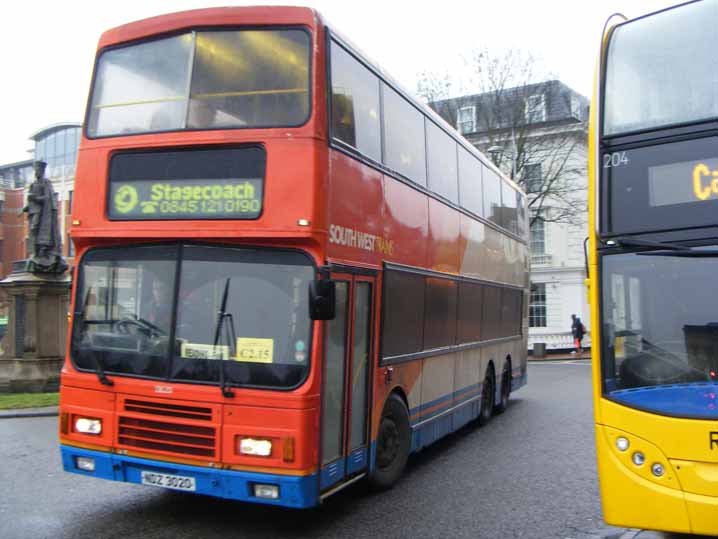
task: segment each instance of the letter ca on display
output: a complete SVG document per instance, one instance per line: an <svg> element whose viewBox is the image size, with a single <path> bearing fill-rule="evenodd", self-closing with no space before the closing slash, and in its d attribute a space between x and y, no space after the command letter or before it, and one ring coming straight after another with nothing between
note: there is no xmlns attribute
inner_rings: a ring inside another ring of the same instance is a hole
<svg viewBox="0 0 718 539"><path fill-rule="evenodd" d="M385 255L392 255L394 251L394 245L393 241L373 234L359 231L347 227L331 224L329 228L329 241L334 244L361 249L371 252L379 252Z"/></svg>

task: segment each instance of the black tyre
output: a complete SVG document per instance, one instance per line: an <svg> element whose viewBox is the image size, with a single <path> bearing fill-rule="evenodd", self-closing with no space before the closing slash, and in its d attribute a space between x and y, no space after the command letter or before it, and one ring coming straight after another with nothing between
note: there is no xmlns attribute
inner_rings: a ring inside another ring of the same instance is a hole
<svg viewBox="0 0 718 539"><path fill-rule="evenodd" d="M489 366L483 384L481 398L481 406L478 419L478 423L482 426L488 423L492 416L494 408L495 380L493 367Z"/></svg>
<svg viewBox="0 0 718 539"><path fill-rule="evenodd" d="M494 412L499 414L504 412L508 405L511 389L511 367L510 362L506 361L501 378L500 401L494 406Z"/></svg>
<svg viewBox="0 0 718 539"><path fill-rule="evenodd" d="M399 479L406 465L410 449L410 440L411 436L408 411L402 399L397 394L392 394L387 400L383 411L376 443L376 459L374 467L369 476L369 481L374 488L384 490L392 487Z"/></svg>

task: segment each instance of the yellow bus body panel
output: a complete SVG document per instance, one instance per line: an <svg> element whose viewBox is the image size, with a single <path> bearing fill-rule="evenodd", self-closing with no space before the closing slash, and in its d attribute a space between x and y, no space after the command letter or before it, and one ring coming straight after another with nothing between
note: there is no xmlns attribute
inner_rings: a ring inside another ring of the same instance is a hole
<svg viewBox="0 0 718 539"><path fill-rule="evenodd" d="M592 324L592 364L593 394L598 472L604 519L607 523L615 526L709 535L718 535L718 448L711 449L710 432L718 432L718 421L696 420L666 417L626 407L602 397L602 377L600 365L601 326L598 271L597 189L598 177L597 163L598 125L600 98L598 88L601 63L600 57L596 67L594 92L589 123L589 190L589 277L587 281ZM623 435L631 441L631 446L624 454L617 449L615 439ZM665 465L665 475L657 479L651 472L651 467L656 461ZM641 466L636 466L631 459L634 452L639 449L646 455L646 462ZM609 27L604 35L602 47L605 51L610 31Z"/></svg>
<svg viewBox="0 0 718 539"><path fill-rule="evenodd" d="M683 493L678 489L658 485L635 473L616 453L611 444L612 439L602 425L596 425L597 454L600 489L603 508L604 520L611 525L623 527L654 529L679 532L691 532Z"/></svg>

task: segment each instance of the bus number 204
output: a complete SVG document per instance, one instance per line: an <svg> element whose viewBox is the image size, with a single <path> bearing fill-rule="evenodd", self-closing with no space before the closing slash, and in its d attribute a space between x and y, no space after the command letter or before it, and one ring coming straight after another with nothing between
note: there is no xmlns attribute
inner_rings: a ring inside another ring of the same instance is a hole
<svg viewBox="0 0 718 539"><path fill-rule="evenodd" d="M623 165L628 165L629 161L625 151L620 152L608 153L603 155L603 167L608 168L617 167Z"/></svg>

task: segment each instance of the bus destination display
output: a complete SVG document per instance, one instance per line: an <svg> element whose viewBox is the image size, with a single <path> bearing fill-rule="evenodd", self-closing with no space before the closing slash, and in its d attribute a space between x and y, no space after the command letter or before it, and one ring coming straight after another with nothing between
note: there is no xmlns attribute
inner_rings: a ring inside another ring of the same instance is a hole
<svg viewBox="0 0 718 539"><path fill-rule="evenodd" d="M145 180L126 182L112 182L110 192L110 217L116 219L257 219L262 211L262 180L255 178L251 179L201 179L165 180L159 181Z"/></svg>
<svg viewBox="0 0 718 539"><path fill-rule="evenodd" d="M688 161L650 167L648 168L649 191L649 204L654 207L714 200L718 200L718 158Z"/></svg>

